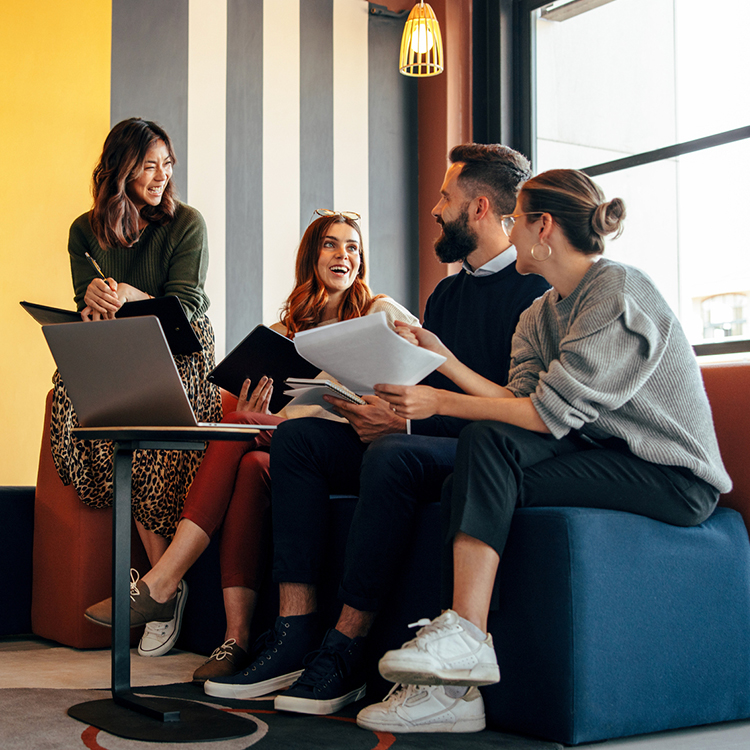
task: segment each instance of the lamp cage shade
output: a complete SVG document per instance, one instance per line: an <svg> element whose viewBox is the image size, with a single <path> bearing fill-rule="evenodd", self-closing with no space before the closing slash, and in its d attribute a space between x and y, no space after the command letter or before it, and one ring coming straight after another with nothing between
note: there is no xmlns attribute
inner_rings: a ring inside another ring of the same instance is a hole
<svg viewBox="0 0 750 750"><path fill-rule="evenodd" d="M420 2L411 10L405 25L401 43L399 69L402 74L415 77L425 77L437 75L444 71L444 61L442 39L439 24L432 8L428 3Z"/></svg>

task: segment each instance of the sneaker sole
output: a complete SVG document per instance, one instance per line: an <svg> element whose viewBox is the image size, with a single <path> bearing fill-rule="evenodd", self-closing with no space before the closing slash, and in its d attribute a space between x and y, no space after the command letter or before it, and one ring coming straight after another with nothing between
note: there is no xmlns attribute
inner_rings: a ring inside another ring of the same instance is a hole
<svg viewBox="0 0 750 750"><path fill-rule="evenodd" d="M486 726L486 721L484 716L474 718L459 720L454 723L425 723L413 725L374 720L357 717L357 725L361 728L376 732L403 733L471 733L483 731Z"/></svg>
<svg viewBox="0 0 750 750"><path fill-rule="evenodd" d="M471 669L436 669L423 665L417 665L412 662L401 663L393 658L387 662L381 658L379 665L379 671L382 677L390 682L411 685L448 685L471 686L484 686L498 683L500 679L499 669L496 665L480 664Z"/></svg>
<svg viewBox="0 0 750 750"><path fill-rule="evenodd" d="M183 615L188 593L188 587L186 582L182 580L182 595L178 594L175 610L175 627L171 636L162 644L156 648L151 650L143 650L139 641L138 650L139 655L146 657L159 657L169 652L174 646L178 638L180 633Z"/></svg>
<svg viewBox="0 0 750 750"><path fill-rule="evenodd" d="M84 612L84 618L95 624L108 628L112 628L112 622L100 620L93 617ZM130 622L130 629L141 627L145 624L144 622L136 623Z"/></svg>
<svg viewBox="0 0 750 750"><path fill-rule="evenodd" d="M209 660L209 663L213 661L212 668L213 672L210 676L196 675L197 672L208 664L201 665L194 674L192 680L193 684L203 686L208 680L215 680L219 678L228 678L235 674L241 673L249 666L247 662L243 661L239 663L230 664L222 674L219 670L219 668L216 664L216 660Z"/></svg>
<svg viewBox="0 0 750 750"><path fill-rule="evenodd" d="M260 682L251 684L233 683L223 683L207 680L204 684L204 692L208 695L216 697L239 699L244 699L260 697L288 687L302 674L303 670L293 672Z"/></svg>
<svg viewBox="0 0 750 750"><path fill-rule="evenodd" d="M274 709L306 714L325 715L334 713L347 705L363 698L366 692L366 684L341 697L329 700L317 700L285 695L280 695L275 698Z"/></svg>

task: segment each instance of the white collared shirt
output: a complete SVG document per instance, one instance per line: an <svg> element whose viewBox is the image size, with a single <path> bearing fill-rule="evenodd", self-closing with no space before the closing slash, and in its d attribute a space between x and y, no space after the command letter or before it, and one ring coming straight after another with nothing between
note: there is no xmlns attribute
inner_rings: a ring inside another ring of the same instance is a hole
<svg viewBox="0 0 750 750"><path fill-rule="evenodd" d="M463 263L463 268L467 274L478 277L490 275L498 272L510 265L517 259L517 252L515 247L511 245L508 249L502 252L477 269L472 269L470 265L465 261Z"/></svg>

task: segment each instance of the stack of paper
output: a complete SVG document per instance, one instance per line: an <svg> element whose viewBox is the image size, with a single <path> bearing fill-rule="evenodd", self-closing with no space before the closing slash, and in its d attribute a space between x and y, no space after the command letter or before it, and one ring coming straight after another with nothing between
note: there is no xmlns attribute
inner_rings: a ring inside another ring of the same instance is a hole
<svg viewBox="0 0 750 750"><path fill-rule="evenodd" d="M414 345L397 334L387 325L385 313L380 312L295 334L294 343L298 353L308 361L320 368L357 395L373 394L375 384L382 383L402 385L415 385L444 362L445 357ZM330 391L321 383L319 396ZM307 394L305 403L312 403L313 394Z"/></svg>

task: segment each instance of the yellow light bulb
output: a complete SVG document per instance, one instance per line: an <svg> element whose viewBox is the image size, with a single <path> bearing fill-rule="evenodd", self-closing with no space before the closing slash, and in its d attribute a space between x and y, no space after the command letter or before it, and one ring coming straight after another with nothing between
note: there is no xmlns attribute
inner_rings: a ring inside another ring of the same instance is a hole
<svg viewBox="0 0 750 750"><path fill-rule="evenodd" d="M413 32L411 38L411 49L418 54L424 54L433 49L434 44L433 33L424 22L419 22Z"/></svg>

